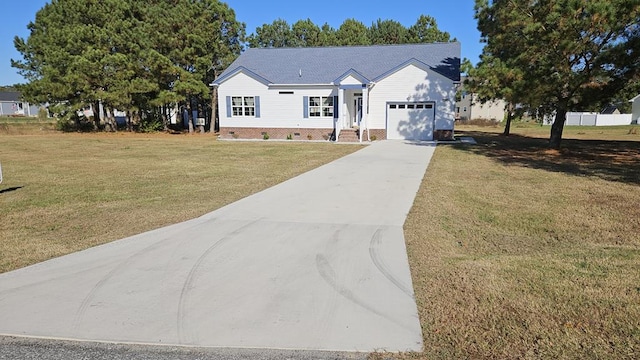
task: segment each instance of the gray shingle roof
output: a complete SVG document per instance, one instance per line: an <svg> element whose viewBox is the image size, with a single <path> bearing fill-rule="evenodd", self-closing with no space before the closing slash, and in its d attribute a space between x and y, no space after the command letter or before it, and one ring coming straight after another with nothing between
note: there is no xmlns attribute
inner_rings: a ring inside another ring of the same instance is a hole
<svg viewBox="0 0 640 360"><path fill-rule="evenodd" d="M245 68L272 84L329 84L349 71L354 70L371 81L398 67L410 61L416 60L454 81L459 81L460 75L460 42L446 43L393 45L336 47L294 48L249 48L225 70L214 83L218 84L231 74L235 73L239 68Z"/></svg>
<svg viewBox="0 0 640 360"><path fill-rule="evenodd" d="M0 101L7 102L20 102L21 95L19 92L11 91L0 91Z"/></svg>

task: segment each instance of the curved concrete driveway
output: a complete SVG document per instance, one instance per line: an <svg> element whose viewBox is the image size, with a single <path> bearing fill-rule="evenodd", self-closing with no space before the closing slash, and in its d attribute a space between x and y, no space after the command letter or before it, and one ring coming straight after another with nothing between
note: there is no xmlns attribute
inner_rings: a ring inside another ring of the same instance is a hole
<svg viewBox="0 0 640 360"><path fill-rule="evenodd" d="M407 259L402 227L435 147L428 143L415 144L382 140L357 152L196 219L156 230L0 275L0 334L116 342L204 346L361 351L384 350L393 351L422 350L422 338Z"/></svg>

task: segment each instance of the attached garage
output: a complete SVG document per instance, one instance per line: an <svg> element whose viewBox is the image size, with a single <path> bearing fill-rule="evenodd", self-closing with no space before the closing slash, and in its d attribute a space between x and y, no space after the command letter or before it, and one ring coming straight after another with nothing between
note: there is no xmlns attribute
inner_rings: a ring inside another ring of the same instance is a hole
<svg viewBox="0 0 640 360"><path fill-rule="evenodd" d="M387 103L387 139L414 140L424 140L428 141L433 140L435 113L435 107L433 102L397 102L397 103Z"/></svg>

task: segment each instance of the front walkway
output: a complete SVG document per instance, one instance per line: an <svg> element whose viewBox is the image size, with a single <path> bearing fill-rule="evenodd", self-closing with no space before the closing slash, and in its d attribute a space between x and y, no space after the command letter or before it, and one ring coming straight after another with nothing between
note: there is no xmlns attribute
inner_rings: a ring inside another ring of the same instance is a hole
<svg viewBox="0 0 640 360"><path fill-rule="evenodd" d="M422 338L407 258L402 227L435 147L432 143L406 143L399 141L380 141L345 157L196 219L156 230L0 275L0 334L149 344L355 351L386 350L390 351L421 350Z"/></svg>

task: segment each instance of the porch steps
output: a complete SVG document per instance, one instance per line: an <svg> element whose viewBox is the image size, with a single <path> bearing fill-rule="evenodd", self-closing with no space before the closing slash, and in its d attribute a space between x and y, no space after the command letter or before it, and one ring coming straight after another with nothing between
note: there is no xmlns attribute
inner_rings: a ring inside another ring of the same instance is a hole
<svg viewBox="0 0 640 360"><path fill-rule="evenodd" d="M339 135L338 142L359 142L358 135L358 130L354 129L342 129Z"/></svg>

